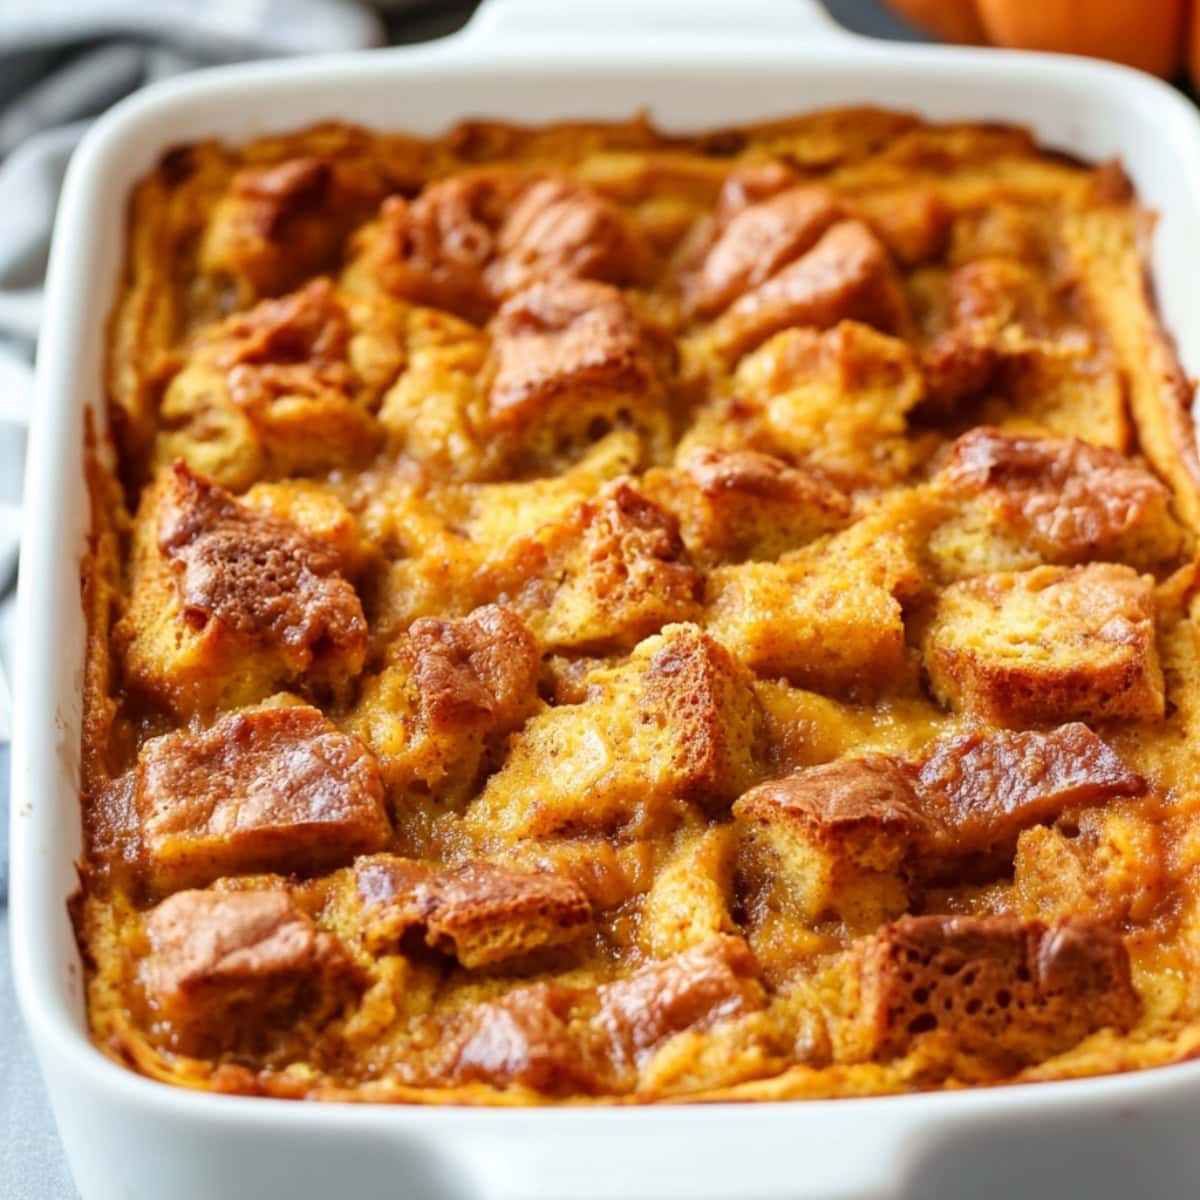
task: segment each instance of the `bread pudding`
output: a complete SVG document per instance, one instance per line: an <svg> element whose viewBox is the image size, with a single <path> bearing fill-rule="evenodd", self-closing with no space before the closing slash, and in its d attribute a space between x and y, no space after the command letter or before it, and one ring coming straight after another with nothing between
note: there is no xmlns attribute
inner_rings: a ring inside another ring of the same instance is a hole
<svg viewBox="0 0 1200 1200"><path fill-rule="evenodd" d="M1153 227L1117 163L1091 167L1042 149L1016 127L927 124L904 114L854 109L686 136L644 122L528 128L470 122L434 140L332 125L235 147L206 142L172 150L132 195L125 270L110 325L108 400L112 436L88 460L95 523L83 581L89 625L82 798L86 846L74 916L87 970L90 1030L103 1051L152 1078L208 1091L329 1100L502 1104L843 1097L1082 1076L1170 1064L1200 1053L1200 658L1196 578L1200 483L1187 386L1150 298L1142 256Z"/></svg>

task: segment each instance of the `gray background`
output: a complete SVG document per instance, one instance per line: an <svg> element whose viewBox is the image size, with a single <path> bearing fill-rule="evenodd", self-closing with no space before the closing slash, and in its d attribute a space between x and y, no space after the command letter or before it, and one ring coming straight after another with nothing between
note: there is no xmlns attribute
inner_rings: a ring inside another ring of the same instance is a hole
<svg viewBox="0 0 1200 1200"><path fill-rule="evenodd" d="M6 896L0 895L0 1137L0 1196L4 1200L74 1200L77 1196L62 1154L46 1095L16 1005L8 953ZM425 10L389 20L393 41L408 42L438 36L459 27L474 7L470 4L432 4ZM826 0L830 10L846 27L875 36L914 39L915 33L871 0ZM7 837L5 814L8 788L8 747L0 744L0 826ZM0 872L1 888L7 872Z"/></svg>

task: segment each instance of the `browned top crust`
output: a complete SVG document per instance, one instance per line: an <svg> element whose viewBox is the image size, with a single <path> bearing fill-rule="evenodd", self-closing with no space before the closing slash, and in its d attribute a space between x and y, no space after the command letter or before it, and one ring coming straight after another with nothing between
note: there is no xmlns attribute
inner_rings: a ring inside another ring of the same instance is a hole
<svg viewBox="0 0 1200 1200"><path fill-rule="evenodd" d="M549 1092L571 1089L593 1091L635 1071L670 1037L687 1029L702 1031L714 1025L761 1009L765 1000L757 960L742 939L720 935L676 956L647 964L628 977L600 987L596 993L540 983L511 993L499 1002L479 1005L468 1014L450 1051L451 1071L460 1080L484 1080L501 1085L517 1082Z"/></svg>
<svg viewBox="0 0 1200 1200"><path fill-rule="evenodd" d="M628 977L600 987L597 1021L608 1035L617 1063L638 1063L667 1038L686 1029L704 1029L716 1023L763 1007L759 963L742 938L721 936L712 939L670 958L648 964Z"/></svg>
<svg viewBox="0 0 1200 1200"><path fill-rule="evenodd" d="M366 624L359 600L352 586L337 573L338 561L333 551L290 524L249 511L227 492L176 463L159 509L158 542L161 551L174 567L186 621L200 629L211 619L243 634L275 640L289 647L310 648L324 642L338 648L357 646L365 640Z"/></svg>
<svg viewBox="0 0 1200 1200"><path fill-rule="evenodd" d="M377 267L382 285L391 292L480 321L490 312L493 301L483 273L495 253L495 233L517 181L494 172L480 172L430 183L412 202L395 195L386 199L379 213L386 241L386 254Z"/></svg>
<svg viewBox="0 0 1200 1200"><path fill-rule="evenodd" d="M832 520L842 520L850 515L852 505L848 496L837 488L816 468L791 466L775 456L751 450L722 450L699 445L690 451L680 460L680 466L707 496L713 497L732 492L763 501L779 501L808 505L818 505L828 510Z"/></svg>
<svg viewBox="0 0 1200 1200"><path fill-rule="evenodd" d="M318 710L304 705L233 712L202 732L177 731L149 740L141 750L136 771L136 800L143 842L153 876L176 887L210 882L221 874L258 870L312 870L349 860L354 854L381 848L392 836L383 805L383 791L375 761L358 738L339 732Z"/></svg>
<svg viewBox="0 0 1200 1200"><path fill-rule="evenodd" d="M562 179L541 179L530 184L511 207L496 239L498 258L489 273L489 284L497 298L504 298L551 276L598 280L617 284L631 282L637 275L644 259L644 249L637 243L618 207L591 190Z"/></svg>
<svg viewBox="0 0 1200 1200"><path fill-rule="evenodd" d="M901 759L889 755L869 754L819 765L761 784L736 801L734 814L748 820L759 814L783 814L809 822L816 828L839 832L863 825L880 828L922 841L932 836L936 826L926 817L914 785L915 770Z"/></svg>
<svg viewBox="0 0 1200 1200"><path fill-rule="evenodd" d="M278 294L302 281L307 275L328 267L350 225L365 215L367 205L378 202L377 180L367 177L353 178L321 155L304 155L266 166L244 167L233 174L226 196L219 202L200 253L200 266L243 284L243 295L250 297Z"/></svg>
<svg viewBox="0 0 1200 1200"><path fill-rule="evenodd" d="M284 891L265 890L236 892L184 891L175 893L151 911L145 924L152 951L142 966L142 980L152 993L163 998L214 985L249 983L285 974L313 972L325 958L338 955L336 938L316 930L311 920L298 910Z"/></svg>
<svg viewBox="0 0 1200 1200"><path fill-rule="evenodd" d="M491 417L500 428L523 423L529 415L565 392L601 388L645 395L651 387L653 372L638 319L620 291L606 284L582 280L557 279L535 284L510 298L500 309L494 325L496 370L489 397Z"/></svg>
<svg viewBox="0 0 1200 1200"><path fill-rule="evenodd" d="M355 869L358 893L371 914L365 933L371 947L398 946L409 931L419 931L428 946L456 957L466 968L480 967L546 947L567 944L591 930L591 904L582 889L568 876L547 871L524 871L477 861L455 868L436 870L406 859L385 855L359 861Z"/></svg>
<svg viewBox="0 0 1200 1200"><path fill-rule="evenodd" d="M384 288L419 302L444 308L475 321L483 321L496 303L538 282L550 279L594 279L617 283L629 283L642 270L646 252L615 205L592 190L564 178L537 178L510 172L484 170L428 184L413 202L392 196L383 205L380 215L387 245L381 262L375 264Z"/></svg>
<svg viewBox="0 0 1200 1200"><path fill-rule="evenodd" d="M871 1057L883 1060L903 1054L922 1038L937 1038L941 1044L929 1052L951 1062L960 1053L1011 1068L1033 1062L1071 1045L1090 1032L1109 1026L1125 1032L1136 1020L1141 1007L1131 982L1128 957L1119 935L1103 926L1080 921L1062 923L1051 928L1005 916L987 917L908 916L884 928L863 943L860 962L864 1021L869 1025Z"/></svg>
<svg viewBox="0 0 1200 1200"><path fill-rule="evenodd" d="M990 734L973 733L936 743L919 770L917 786L927 810L952 830L957 850L964 853L1011 851L1020 829L1055 819L1065 811L1146 792L1146 780L1128 768L1110 747L1082 723L1075 722L1047 732L1000 731Z"/></svg>
<svg viewBox="0 0 1200 1200"><path fill-rule="evenodd" d="M443 621L425 617L413 623L395 653L409 663L419 692L421 708L430 729L440 731L482 726L494 729L515 727L528 713L535 698L540 661L536 639L512 609L488 604L461 620Z"/></svg>
<svg viewBox="0 0 1200 1200"><path fill-rule="evenodd" d="M1141 257L1146 218L1118 175L1040 151L1026 133L859 109L695 136L636 122L525 129L478 120L436 139L329 124L236 147L209 141L177 149L135 191L108 359L115 470L89 462L96 521L84 577L89 636L82 770L86 852L75 915L96 1045L149 1076L197 1088L319 1100L515 1104L849 1096L1099 1073L1194 1057L1200 1041L1199 927L1200 665L1200 482L1182 374L1152 310Z"/></svg>
<svg viewBox="0 0 1200 1200"><path fill-rule="evenodd" d="M1034 825L1052 822L1069 812L1146 792L1148 783L1083 723L1072 723L1046 732L1014 731L976 732L935 741L917 762L879 753L843 758L760 784L739 798L732 809L738 821L768 823L778 821L802 824L814 840L828 844L837 853L860 857L876 870L900 867L910 878L955 880L959 875L1009 863L1020 832Z"/></svg>
<svg viewBox="0 0 1200 1200"><path fill-rule="evenodd" d="M1078 439L1059 439L1011 434L982 426L960 437L954 444L944 470L946 480L966 494L989 493L1000 501L1005 519L1038 548L1054 557L1079 558L1129 532L1152 506L1164 504L1169 492L1161 482L1114 450L1088 444Z"/></svg>
<svg viewBox="0 0 1200 1200"><path fill-rule="evenodd" d="M759 287L788 263L810 249L843 212L835 194L825 187L813 185L794 187L746 207L732 215L718 235L687 295L692 312L708 318L728 307L738 297Z"/></svg>
<svg viewBox="0 0 1200 1200"><path fill-rule="evenodd" d="M328 279L318 277L298 290L278 299L262 301L246 312L233 316L214 330L209 339L216 348L216 364L230 372L231 382L240 380L243 388L254 373L240 368L294 364L311 366L316 371L334 372L334 378L345 384L349 374L344 362L350 332L348 321Z"/></svg>
<svg viewBox="0 0 1200 1200"><path fill-rule="evenodd" d="M238 198L257 202L257 207L247 215L264 237L273 238L279 236L286 221L298 212L322 206L327 195L333 176L330 162L317 157L308 156L291 159L268 167L244 168L235 173L230 186L231 193Z"/></svg>
<svg viewBox="0 0 1200 1200"><path fill-rule="evenodd" d="M516 1083L550 1094L574 1091L591 1092L599 1089L599 1066L593 1062L580 1036L568 1025L572 1008L579 999L578 990L552 984L540 983L514 990L498 1001L478 1005L468 1013L449 1049L447 1075L461 1082L483 1081L502 1087Z"/></svg>
<svg viewBox="0 0 1200 1200"><path fill-rule="evenodd" d="M638 710L643 723L672 729L673 738L668 750L670 766L683 796L710 806L728 802L753 768L761 730L761 714L747 675L723 646L691 624L668 626L660 646L651 654L643 675Z"/></svg>
<svg viewBox="0 0 1200 1200"><path fill-rule="evenodd" d="M1006 724L1121 718L1155 720L1163 716L1163 680L1156 646L1154 582L1123 565L1094 562L1075 567L1044 566L1021 572L1002 572L969 578L943 589L927 636L925 663L936 695L954 708Z"/></svg>
<svg viewBox="0 0 1200 1200"><path fill-rule="evenodd" d="M790 326L814 326L825 329L843 320L857 320L891 333L902 332L908 325L907 305L897 274L884 246L864 223L850 219L832 224L808 251L753 290L745 293L727 309L714 330L722 350L731 355L742 354L774 333Z"/></svg>

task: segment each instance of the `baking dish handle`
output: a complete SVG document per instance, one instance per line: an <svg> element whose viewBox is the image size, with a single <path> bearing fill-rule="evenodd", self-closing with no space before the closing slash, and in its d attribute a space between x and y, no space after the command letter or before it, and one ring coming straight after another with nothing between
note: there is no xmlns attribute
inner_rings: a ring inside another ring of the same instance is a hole
<svg viewBox="0 0 1200 1200"><path fill-rule="evenodd" d="M668 36L677 39L714 39L748 41L857 41L861 39L836 23L819 0L739 0L735 5L726 0L571 0L484 0L460 36L467 42L487 41L489 51L511 45L528 49L531 41L552 38L560 45L565 41L617 36L629 39Z"/></svg>

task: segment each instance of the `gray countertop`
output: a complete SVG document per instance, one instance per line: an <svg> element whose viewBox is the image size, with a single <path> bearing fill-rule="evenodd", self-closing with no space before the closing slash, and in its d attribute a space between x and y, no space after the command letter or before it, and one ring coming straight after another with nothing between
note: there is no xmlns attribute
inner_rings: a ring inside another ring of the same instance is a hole
<svg viewBox="0 0 1200 1200"><path fill-rule="evenodd" d="M0 1196L5 1200L74 1200L77 1196L61 1150L42 1080L16 1007L9 953L6 897L0 893L0 1130ZM908 38L915 36L902 23L883 12L873 0L828 0L828 6L840 21L855 31L889 37ZM394 40L407 42L440 35L459 25L471 5L430 5L430 12L391 20ZM0 745L0 825L5 827L0 843L0 859L6 858L6 816L9 779L7 746ZM7 874L0 872L0 892Z"/></svg>

